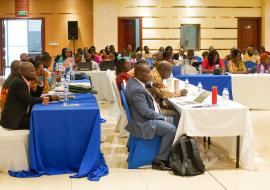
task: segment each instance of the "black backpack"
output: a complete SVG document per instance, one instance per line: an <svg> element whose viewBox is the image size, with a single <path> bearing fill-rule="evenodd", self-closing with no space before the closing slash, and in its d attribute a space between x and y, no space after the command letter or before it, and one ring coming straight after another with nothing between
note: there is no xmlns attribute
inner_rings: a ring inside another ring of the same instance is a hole
<svg viewBox="0 0 270 190"><path fill-rule="evenodd" d="M171 166L173 171L175 175L186 176L194 176L202 174L205 172L205 167L200 157L199 148L195 139L194 138L183 135L177 140L172 149L171 156Z"/></svg>

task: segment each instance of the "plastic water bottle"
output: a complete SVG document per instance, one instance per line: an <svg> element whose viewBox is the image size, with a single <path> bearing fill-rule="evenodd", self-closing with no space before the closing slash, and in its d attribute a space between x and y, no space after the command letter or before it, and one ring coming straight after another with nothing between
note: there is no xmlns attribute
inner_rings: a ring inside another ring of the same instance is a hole
<svg viewBox="0 0 270 190"><path fill-rule="evenodd" d="M224 88L223 93L222 91L223 105L227 106L226 105L228 104L229 100L229 92L227 88Z"/></svg>
<svg viewBox="0 0 270 190"><path fill-rule="evenodd" d="M69 87L69 82L67 78L64 80L64 106L67 106L68 105L68 101Z"/></svg>
<svg viewBox="0 0 270 190"><path fill-rule="evenodd" d="M71 81L75 81L75 72L74 72L72 67L70 67L70 75L71 79L70 77Z"/></svg>
<svg viewBox="0 0 270 190"><path fill-rule="evenodd" d="M185 75L185 66L184 64L181 68L181 75Z"/></svg>
<svg viewBox="0 0 270 190"><path fill-rule="evenodd" d="M202 67L200 63L199 68L199 74L202 74Z"/></svg>
<svg viewBox="0 0 270 190"><path fill-rule="evenodd" d="M69 84L70 82L70 77L71 79L70 74L71 76L70 69L66 74L66 78L68 82Z"/></svg>
<svg viewBox="0 0 270 190"><path fill-rule="evenodd" d="M261 65L260 72L262 75L264 72L264 67L265 66Z"/></svg>
<svg viewBox="0 0 270 190"><path fill-rule="evenodd" d="M197 86L199 94L202 90L204 88L202 87L202 83L200 81Z"/></svg>
<svg viewBox="0 0 270 190"><path fill-rule="evenodd" d="M189 87L189 80L187 78L185 81L185 89L188 89Z"/></svg>

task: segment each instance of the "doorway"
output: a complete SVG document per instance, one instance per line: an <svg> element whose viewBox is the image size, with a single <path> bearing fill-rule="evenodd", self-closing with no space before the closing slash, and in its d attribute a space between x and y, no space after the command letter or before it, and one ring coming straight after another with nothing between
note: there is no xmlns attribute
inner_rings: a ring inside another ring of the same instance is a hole
<svg viewBox="0 0 270 190"><path fill-rule="evenodd" d="M238 18L238 40L237 45L238 43L238 48L242 50L242 49L246 49L248 47L253 46L254 48L258 50L261 45L261 18Z"/></svg>
<svg viewBox="0 0 270 190"><path fill-rule="evenodd" d="M1 66L0 75L8 75L10 71L10 65L13 60L20 60L20 53L28 53L30 57L34 57L44 51L44 19L42 18L38 19L34 19L2 19L0 24L2 29L0 33L2 39L0 42L0 50L1 48L0 57L1 57L0 62Z"/></svg>
<svg viewBox="0 0 270 190"><path fill-rule="evenodd" d="M141 47L142 45L142 18L120 17L118 19L118 51L120 52L125 48L126 48L128 44L131 44L134 50L138 47Z"/></svg>

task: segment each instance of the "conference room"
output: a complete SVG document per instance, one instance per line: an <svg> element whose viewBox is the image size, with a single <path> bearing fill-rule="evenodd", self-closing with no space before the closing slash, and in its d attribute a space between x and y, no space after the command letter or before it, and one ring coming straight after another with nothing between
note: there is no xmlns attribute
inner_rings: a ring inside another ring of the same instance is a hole
<svg viewBox="0 0 270 190"><path fill-rule="evenodd" d="M270 0L228 0L224 1L206 0L46 0L1 0L0 5L0 98L0 190L39 190L56 188L66 190L94 189L101 190L136 190L191 189L266 190L270 185L270 142L269 138L270 92L270 35L268 28L270 21Z"/></svg>

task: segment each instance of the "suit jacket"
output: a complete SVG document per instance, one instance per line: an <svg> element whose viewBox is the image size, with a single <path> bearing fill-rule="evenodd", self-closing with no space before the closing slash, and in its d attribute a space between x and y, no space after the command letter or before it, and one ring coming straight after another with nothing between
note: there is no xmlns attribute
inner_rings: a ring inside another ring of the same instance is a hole
<svg viewBox="0 0 270 190"><path fill-rule="evenodd" d="M10 85L6 103L3 110L1 120L1 125L6 128L15 129L13 130L24 129L29 128L29 126L24 126L28 124L25 122L26 118L27 116L28 118L31 112L31 108L34 104L41 103L42 101L41 95L43 90L43 87L38 87L35 92L29 92L28 86L27 85L21 76L19 77L15 77L12 81Z"/></svg>
<svg viewBox="0 0 270 190"><path fill-rule="evenodd" d="M136 79L132 78L131 77L127 84L126 96L130 109L132 117L131 122L128 124L127 129L132 135L138 138L149 139L153 138L155 136L156 132L156 120L165 120L164 116L159 113L155 112L153 101L150 95L149 94L144 88Z"/></svg>
<svg viewBox="0 0 270 190"><path fill-rule="evenodd" d="M176 53L175 55L174 53L173 60L179 60L180 53L179 55L179 53ZM187 56L185 55L183 55L183 59L187 59Z"/></svg>

